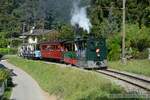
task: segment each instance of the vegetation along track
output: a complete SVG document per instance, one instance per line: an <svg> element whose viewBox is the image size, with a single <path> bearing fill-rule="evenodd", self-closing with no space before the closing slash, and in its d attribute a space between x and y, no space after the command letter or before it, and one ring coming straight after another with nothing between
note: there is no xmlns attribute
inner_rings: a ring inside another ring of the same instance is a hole
<svg viewBox="0 0 150 100"><path fill-rule="evenodd" d="M108 76L110 76L116 78L125 82L131 84L135 86L143 89L147 91L148 92L150 92L150 80L148 79L144 79L144 78L133 75L118 71L109 69L105 69L107 70L95 70L96 72L107 75ZM44 63L45 63L49 64L50 62L45 61ZM64 65L66 64L62 64L60 65ZM58 63L53 63L56 64Z"/></svg>
<svg viewBox="0 0 150 100"><path fill-rule="evenodd" d="M115 71L113 70L108 69L106 70L96 70L96 72L104 74L108 76L110 76L118 79L133 85L143 89L149 92L150 92L150 80L147 80L136 76L127 74L122 72Z"/></svg>

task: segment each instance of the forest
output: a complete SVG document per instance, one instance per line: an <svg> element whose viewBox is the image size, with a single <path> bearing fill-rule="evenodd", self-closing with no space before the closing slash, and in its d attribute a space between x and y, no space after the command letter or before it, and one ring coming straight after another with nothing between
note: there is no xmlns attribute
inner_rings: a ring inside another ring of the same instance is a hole
<svg viewBox="0 0 150 100"><path fill-rule="evenodd" d="M87 16L91 24L90 32L95 34L98 37L103 37L107 39L108 55L108 60L116 60L120 59L121 50L122 24L122 0L0 0L0 52L7 52L8 46L14 52L15 52L14 48L18 46L22 41L19 37L22 33L28 31L35 25L37 30L42 28L51 30L54 29L62 34L57 38L64 39L73 39L72 35L74 34L74 27L72 26L70 21L72 17L72 10L75 2L80 2L79 7L85 7L86 9ZM126 0L126 55L131 56L137 59L142 59L147 57L148 50L146 49L150 47L150 0ZM84 35L88 32L82 30L81 34Z"/></svg>

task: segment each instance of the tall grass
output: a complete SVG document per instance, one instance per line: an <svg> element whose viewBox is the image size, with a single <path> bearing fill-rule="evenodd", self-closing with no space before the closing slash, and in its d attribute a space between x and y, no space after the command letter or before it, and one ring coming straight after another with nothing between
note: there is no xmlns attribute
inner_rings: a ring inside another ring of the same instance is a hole
<svg viewBox="0 0 150 100"><path fill-rule="evenodd" d="M6 69L0 68L0 82L2 82L6 79L7 79L9 75L8 72L9 71L4 70Z"/></svg>
<svg viewBox="0 0 150 100"><path fill-rule="evenodd" d="M113 61L109 62L109 66L114 69L125 71L131 72L134 73L143 75L148 76L150 76L150 61L146 59L144 60L131 60L127 62L127 65L120 64L122 63L119 61Z"/></svg>
<svg viewBox="0 0 150 100"><path fill-rule="evenodd" d="M9 76L10 78L9 71L6 69L2 67L4 66L0 64L0 84L2 84L4 82L6 82L5 80L7 79L7 82L8 82L9 82L9 78L10 80ZM3 96L3 100L9 100L11 94L12 88L13 87L9 85L11 84L7 83L7 88L6 86L5 88L5 91ZM4 84L6 85L6 83ZM0 85L0 86L1 86L2 85Z"/></svg>
<svg viewBox="0 0 150 100"><path fill-rule="evenodd" d="M50 94L54 94L61 98L62 98L65 100L102 100L102 98L108 99L110 95L110 94L123 93L125 92L122 88L112 83L101 75L93 72L82 70L74 68L68 68L60 67L56 65L52 64L46 64L41 61L37 61L27 60L17 57L12 56L14 57L9 57L9 62L21 68L30 74L39 84L44 90Z"/></svg>

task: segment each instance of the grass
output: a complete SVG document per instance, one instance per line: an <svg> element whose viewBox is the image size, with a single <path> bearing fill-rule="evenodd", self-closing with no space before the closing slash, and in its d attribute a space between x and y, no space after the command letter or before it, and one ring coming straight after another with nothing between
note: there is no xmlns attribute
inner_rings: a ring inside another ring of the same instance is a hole
<svg viewBox="0 0 150 100"><path fill-rule="evenodd" d="M18 57L12 56L7 60L11 63L21 68L31 75L39 84L43 89L51 95L56 95L60 98L62 98L65 100L97 100L108 99L110 96L110 94L125 93L125 91L120 87L112 83L101 75L93 72L77 69L69 67L69 68L60 67L56 65L52 64L46 64L41 61L38 61L26 60Z"/></svg>
<svg viewBox="0 0 150 100"><path fill-rule="evenodd" d="M109 62L110 69L111 68L119 70L124 71L125 71L129 72L143 75L148 76L150 76L150 60L145 60L147 59L143 60L131 60L127 62L127 65L122 65L120 61L115 61Z"/></svg>

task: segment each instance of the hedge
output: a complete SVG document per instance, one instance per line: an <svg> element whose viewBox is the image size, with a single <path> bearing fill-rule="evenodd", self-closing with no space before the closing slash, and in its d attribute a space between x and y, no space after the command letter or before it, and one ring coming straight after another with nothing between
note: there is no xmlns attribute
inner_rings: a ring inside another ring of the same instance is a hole
<svg viewBox="0 0 150 100"><path fill-rule="evenodd" d="M0 48L0 54L4 55L9 54L16 54L17 53L17 49L15 48Z"/></svg>

